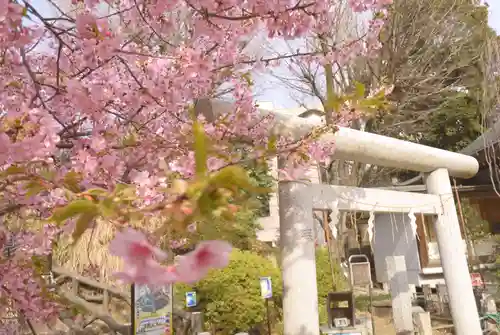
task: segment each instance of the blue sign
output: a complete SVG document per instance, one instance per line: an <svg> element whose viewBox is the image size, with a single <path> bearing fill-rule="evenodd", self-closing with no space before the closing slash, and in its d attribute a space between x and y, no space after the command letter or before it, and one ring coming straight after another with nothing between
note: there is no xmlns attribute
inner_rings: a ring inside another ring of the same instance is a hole
<svg viewBox="0 0 500 335"><path fill-rule="evenodd" d="M197 305L196 292L190 291L192 292L186 292L186 307L194 307Z"/></svg>
<svg viewBox="0 0 500 335"><path fill-rule="evenodd" d="M265 299L268 299L272 297L272 284L271 277L261 277L260 280L261 293L261 297Z"/></svg>

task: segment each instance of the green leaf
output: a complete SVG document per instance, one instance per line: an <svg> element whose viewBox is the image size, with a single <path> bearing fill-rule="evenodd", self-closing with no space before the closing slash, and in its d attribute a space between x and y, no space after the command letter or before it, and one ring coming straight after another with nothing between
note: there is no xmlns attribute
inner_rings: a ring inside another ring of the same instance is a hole
<svg viewBox="0 0 500 335"><path fill-rule="evenodd" d="M87 194L96 196L100 196L108 194L108 191L104 189L98 188L92 188L94 189L89 189L84 192L84 194Z"/></svg>
<svg viewBox="0 0 500 335"><path fill-rule="evenodd" d="M252 87L253 83L251 76L251 73L249 72L247 72L243 74L242 77L250 87L251 85Z"/></svg>
<svg viewBox="0 0 500 335"><path fill-rule="evenodd" d="M273 134L270 136L268 140L267 149L269 153L275 153L277 148L277 136Z"/></svg>
<svg viewBox="0 0 500 335"><path fill-rule="evenodd" d="M64 177L63 181L63 185L69 190L75 193L79 193L81 191L79 185L80 183L83 179L80 173L75 172L73 171L69 171Z"/></svg>
<svg viewBox="0 0 500 335"><path fill-rule="evenodd" d="M305 153L299 152L298 154L303 161L308 162L310 161L310 156L309 156Z"/></svg>
<svg viewBox="0 0 500 335"><path fill-rule="evenodd" d="M122 201L132 201L136 199L137 198L136 193L135 187L132 186L127 184L117 184L114 191L112 192L111 197L117 197Z"/></svg>
<svg viewBox="0 0 500 335"><path fill-rule="evenodd" d="M21 82L17 81L13 81L9 83L6 86L6 87L10 87L19 88L19 89L23 87L22 86Z"/></svg>
<svg viewBox="0 0 500 335"><path fill-rule="evenodd" d="M119 184L116 184L115 189L113 192L113 195L116 195L121 193L126 190L126 189L130 187L129 185L121 183L117 183Z"/></svg>
<svg viewBox="0 0 500 335"><path fill-rule="evenodd" d="M207 138L204 129L203 125L199 123L196 119L193 123L194 146L195 156L196 175L199 177L205 176L208 169L207 166L208 155L207 154Z"/></svg>
<svg viewBox="0 0 500 335"><path fill-rule="evenodd" d="M106 198L102 200L99 205L99 209L102 215L107 218L113 217L116 214L115 209L115 205L112 198Z"/></svg>
<svg viewBox="0 0 500 335"><path fill-rule="evenodd" d="M19 174L22 174L26 172L26 169L22 167L20 167L16 165L10 165L2 174L3 176L7 176Z"/></svg>
<svg viewBox="0 0 500 335"><path fill-rule="evenodd" d="M83 213L92 212L92 213L97 212L97 205L93 201L85 199L81 199L73 201L64 207L56 209L52 215L49 219L50 221L54 221L60 224L61 223L68 219Z"/></svg>
<svg viewBox="0 0 500 335"><path fill-rule="evenodd" d="M40 176L46 180L51 181L53 181L56 175L56 173L54 171L46 169L39 171Z"/></svg>
<svg viewBox="0 0 500 335"><path fill-rule="evenodd" d="M355 87L356 97L359 98L363 98L365 95L366 90L365 89L365 85L359 82L355 82Z"/></svg>
<svg viewBox="0 0 500 335"><path fill-rule="evenodd" d="M135 135L131 133L132 134L127 135L122 141L123 146L127 147L130 146L134 146L137 142L136 137Z"/></svg>
<svg viewBox="0 0 500 335"><path fill-rule="evenodd" d="M199 180L193 181L189 186L185 193L186 193L187 197L191 199L199 198L203 192L209 185L209 180L205 178L201 180Z"/></svg>
<svg viewBox="0 0 500 335"><path fill-rule="evenodd" d="M250 178L248 174L242 167L238 166L229 166L219 171L211 177L211 182L219 187L229 188L237 187L244 190L248 192L260 194L264 193L268 193L271 191L269 188L257 187L253 185Z"/></svg>
<svg viewBox="0 0 500 335"><path fill-rule="evenodd" d="M345 102L344 98L334 93L330 93L332 94L328 94L325 109L326 113L328 113L328 111L335 112L336 112L340 111L341 107L341 105Z"/></svg>
<svg viewBox="0 0 500 335"><path fill-rule="evenodd" d="M199 211L202 215L210 215L215 206L214 205L214 200L210 192L204 191L199 198L197 203Z"/></svg>
<svg viewBox="0 0 500 335"><path fill-rule="evenodd" d="M93 220L97 217L98 213L99 212L95 209L96 210L86 212L80 215L75 225L75 228L72 234L73 242L73 244L76 243L87 229Z"/></svg>
<svg viewBox="0 0 500 335"><path fill-rule="evenodd" d="M30 197L38 194L46 189L45 185L40 181L38 180L31 180L26 186L26 191L27 189L26 197Z"/></svg>

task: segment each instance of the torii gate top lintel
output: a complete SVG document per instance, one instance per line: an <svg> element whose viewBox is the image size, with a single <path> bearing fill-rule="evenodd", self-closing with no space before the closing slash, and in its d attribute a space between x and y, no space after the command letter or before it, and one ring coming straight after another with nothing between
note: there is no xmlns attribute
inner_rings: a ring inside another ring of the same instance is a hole
<svg viewBox="0 0 500 335"><path fill-rule="evenodd" d="M325 140L335 140L336 146L334 156L341 159L382 166L406 169L421 172L431 172L439 168L446 168L450 176L462 178L471 178L479 171L479 164L475 158L465 155L379 135L347 128L340 127L336 133L322 135ZM319 119L308 119L280 112L269 110L257 109L263 117L272 115L275 121L274 132L278 134L290 134L296 138L310 133L313 128L323 125ZM234 103L215 99L198 99L195 108L196 112L204 115L208 120L212 120L217 115L233 112Z"/></svg>
<svg viewBox="0 0 500 335"><path fill-rule="evenodd" d="M439 168L446 168L450 176L467 179L476 175L479 169L479 163L474 157L397 139L348 128L339 127L338 131L334 134L323 134L322 140L335 140L335 147L334 158L381 166L405 169L420 172L431 172ZM264 115L272 113L276 122L274 132L282 134L291 134L296 137L302 136L308 133L315 127L323 125L317 120L305 119L278 112L260 111Z"/></svg>

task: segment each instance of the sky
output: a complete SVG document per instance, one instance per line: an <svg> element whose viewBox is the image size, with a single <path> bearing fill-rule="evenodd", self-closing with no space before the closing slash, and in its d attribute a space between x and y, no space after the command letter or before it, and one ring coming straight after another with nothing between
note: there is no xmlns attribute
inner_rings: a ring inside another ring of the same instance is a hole
<svg viewBox="0 0 500 335"><path fill-rule="evenodd" d="M299 105L296 100L297 96L297 92L292 92L287 88L277 82L272 76L259 74L261 75L254 76L256 100L271 103L276 108L297 108ZM490 0L485 2L487 2L489 6L489 25L500 34L500 0ZM32 4L44 15L50 15L55 13L54 10L46 0L32 0ZM285 68L279 68L278 71L280 75L285 75L290 72ZM310 100L306 102L312 108L311 104L315 104ZM263 39L257 39L259 44ZM277 49L281 49L281 47L277 45ZM60 3L60 0L56 2Z"/></svg>
<svg viewBox="0 0 500 335"><path fill-rule="evenodd" d="M489 10L489 23L492 28L494 28L500 35L500 0L490 0L489 2L488 0Z"/></svg>
<svg viewBox="0 0 500 335"><path fill-rule="evenodd" d="M285 87L277 85L278 83L269 76L263 76L261 80L255 79L256 83L259 85L259 89L256 91L258 100L272 103L275 108L295 108L299 106L293 98L296 92L290 92L290 90ZM489 6L489 25L500 34L500 0L489 0L487 2ZM288 71L285 70L280 72L286 73ZM315 106L308 106L311 108Z"/></svg>

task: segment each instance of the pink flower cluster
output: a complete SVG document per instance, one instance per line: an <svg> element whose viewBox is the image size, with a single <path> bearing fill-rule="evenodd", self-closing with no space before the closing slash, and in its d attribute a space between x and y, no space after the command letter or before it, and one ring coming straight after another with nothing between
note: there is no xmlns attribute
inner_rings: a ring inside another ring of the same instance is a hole
<svg viewBox="0 0 500 335"><path fill-rule="evenodd" d="M363 12L369 10L380 10L389 5L394 1L390 0L349 0L349 3L353 10L357 12Z"/></svg>
<svg viewBox="0 0 500 335"><path fill-rule="evenodd" d="M43 321L51 318L57 315L58 311L58 304L41 296L40 293L45 283L42 283L40 276L35 270L32 263L32 256L47 256L51 251L51 242L60 231L53 226L46 226L38 233L21 232L17 234L8 233L6 230L0 230L0 251L2 251L0 258L0 302L0 315L4 315L10 308L21 312L33 322ZM8 246L7 243L10 240L14 242L12 245Z"/></svg>
<svg viewBox="0 0 500 335"><path fill-rule="evenodd" d="M261 117L254 108L252 87L249 75L255 67L278 63L280 59L254 59L243 51L250 37L264 32L271 37L293 38L326 33L337 19L335 8L344 2L333 0L245 0L72 0L74 7L66 10L57 7L55 16L45 17L39 1L0 0L0 172L2 176L2 209L20 210L20 214L46 215L67 201L64 196L68 187L65 178L69 172L83 179L78 181L77 190L99 187L112 191L118 183L135 184L139 198L133 205L139 207L165 201L165 176L175 172L187 179L194 175L191 107L199 98L219 96L224 93L235 101L235 108L212 120L199 119L212 146L207 168L214 171L227 164L237 164L243 150L248 154L263 152L270 139L268 135L274 119ZM216 241L201 243L192 253L182 256L170 269L160 264L166 255L155 248L138 232L127 230L117 234L110 249L125 260L126 268L119 276L126 281L157 284L176 281L191 282L198 280L211 268L226 265L230 250L228 243ZM48 253L52 237L48 234L23 236L29 243L22 247L16 259L0 260L1 285L0 295L14 301L20 309L43 317L51 315L53 308L40 297L40 286L30 279L30 255ZM342 41L325 56L311 55L306 59L347 62L378 47L377 38L384 21L377 19L370 23L365 38ZM332 150L332 144L321 145L312 141L301 145L302 153L320 161ZM357 12L379 11L392 0L350 0L350 7ZM24 167L29 171L13 176L3 177L5 171L13 167ZM278 142L279 151L292 150L293 142L281 137ZM286 54L287 59L303 56ZM236 149L235 142L244 142Z"/></svg>
<svg viewBox="0 0 500 335"><path fill-rule="evenodd" d="M110 251L113 255L121 257L125 263L124 267L124 271L116 274L117 278L124 282L131 283L155 285L160 285L171 284L177 282L190 283L194 283L200 280L207 274L210 269L223 268L228 264L230 255L232 248L227 242L221 241L207 241L199 243L195 250L185 255L178 257L175 265L167 266L161 265L160 262L165 260L167 256L166 253L149 243L145 235L131 228L127 228L120 232L116 233L114 240L109 244Z"/></svg>

